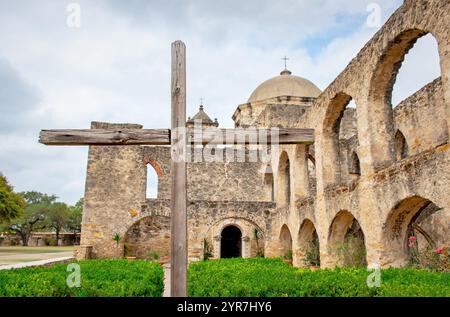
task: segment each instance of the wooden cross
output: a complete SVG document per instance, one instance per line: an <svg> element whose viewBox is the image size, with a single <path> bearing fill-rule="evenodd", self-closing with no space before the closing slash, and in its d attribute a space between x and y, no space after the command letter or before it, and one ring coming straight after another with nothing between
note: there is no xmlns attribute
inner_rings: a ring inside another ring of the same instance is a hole
<svg viewBox="0 0 450 317"><path fill-rule="evenodd" d="M183 130L186 125L186 51L185 44L180 41L172 42L171 106L171 130L167 129L99 129L41 130L39 142L46 145L103 145L107 146L146 145L170 145L172 158L171 211L171 238L172 242L171 257L171 297L187 297L187 267L188 263L187 254L187 186L186 163L184 159L186 151L186 144L195 142L195 130ZM314 140L313 135L314 129L280 129L276 130L262 129L246 131L242 129L202 129L201 144L273 144L272 139L279 144L312 144ZM260 139L261 131L266 134L267 138ZM216 137L221 134L223 138Z"/></svg>

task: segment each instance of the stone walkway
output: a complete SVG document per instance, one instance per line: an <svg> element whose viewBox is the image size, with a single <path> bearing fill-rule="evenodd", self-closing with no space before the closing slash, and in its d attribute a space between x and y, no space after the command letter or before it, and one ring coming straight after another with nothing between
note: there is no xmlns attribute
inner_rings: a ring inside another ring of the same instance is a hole
<svg viewBox="0 0 450 317"><path fill-rule="evenodd" d="M170 286L171 282L170 281L170 274L171 270L170 267L170 263L163 265L164 271L164 290L163 297L170 297Z"/></svg>

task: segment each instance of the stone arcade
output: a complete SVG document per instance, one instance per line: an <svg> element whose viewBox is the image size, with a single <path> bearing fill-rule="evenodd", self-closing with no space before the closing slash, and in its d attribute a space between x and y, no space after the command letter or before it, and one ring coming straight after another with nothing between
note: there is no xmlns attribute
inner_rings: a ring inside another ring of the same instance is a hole
<svg viewBox="0 0 450 317"><path fill-rule="evenodd" d="M383 267L404 265L408 258L406 245L409 234L415 234L421 244L449 245L450 227L450 164L449 155L450 81L450 46L449 41L450 1L405 1L336 79L322 92L308 80L294 75L286 69L279 75L262 83L251 94L248 101L238 106L232 117L236 128L314 128L314 144L279 145L279 157L269 163L225 161L217 162L193 162L187 164L188 194L188 253L190 262L203 259L205 246L209 246L214 257L282 256L292 251L294 266L307 265L306 259L312 241L317 241L320 252L320 267L332 267L344 261L337 251L337 246L346 240L350 232L356 236L365 249L365 264L378 263ZM170 205L171 169L170 146L127 145L123 146L90 146L79 258L123 257L124 247L129 256L144 257L153 250L170 262ZM442 76L428 84L393 108L390 103L392 88L403 58L418 38L430 33L434 36L438 44ZM158 176L157 199L146 199L147 167L153 168ZM203 128L217 128L219 123L210 119L201 104L198 114L186 122L188 126L201 119ZM90 129L142 129L141 125L93 122ZM117 233L124 237L118 251L112 238ZM357 108L346 107L352 99ZM247 156L255 149L247 146ZM202 149L190 148L194 152Z"/></svg>

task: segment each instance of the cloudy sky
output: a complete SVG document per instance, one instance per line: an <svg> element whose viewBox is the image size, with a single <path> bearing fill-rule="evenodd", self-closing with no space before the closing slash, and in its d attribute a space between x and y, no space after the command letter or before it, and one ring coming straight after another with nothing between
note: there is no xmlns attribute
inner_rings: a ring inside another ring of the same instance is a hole
<svg viewBox="0 0 450 317"><path fill-rule="evenodd" d="M374 1L381 7L381 22L385 21L401 4L401 0L364 1L360 0L290 0L274 1L252 0L195 1L101 0L76 2L81 9L81 24L79 28L69 27L67 7L73 1L55 0L0 0L0 171L6 175L17 191L35 190L59 196L62 201L73 203L83 196L87 157L87 148L65 147L47 147L37 142L40 128L88 128L91 121L142 123L147 128L167 128L170 124L170 43L180 38L187 44L188 116L196 113L200 98L204 98L205 109L212 118L217 117L222 127L233 127L231 116L237 105L244 102L259 83L278 74L283 66L281 58L285 55L289 56L288 67L293 73L308 78L323 90L337 76L378 29L367 23L368 15L367 6ZM409 55L402 68L394 91L393 102L396 103L440 75L436 45L431 35L419 41Z"/></svg>

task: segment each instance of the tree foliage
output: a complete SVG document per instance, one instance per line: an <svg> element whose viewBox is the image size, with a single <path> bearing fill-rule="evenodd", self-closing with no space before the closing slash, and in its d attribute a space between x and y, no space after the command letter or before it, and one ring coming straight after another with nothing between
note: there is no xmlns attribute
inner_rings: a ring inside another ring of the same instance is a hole
<svg viewBox="0 0 450 317"><path fill-rule="evenodd" d="M45 226L44 222L53 202L56 200L56 197L52 197L39 193L35 192L31 195L28 194L31 192L21 193L20 194L27 203L25 210L20 216L10 220L7 224L7 229L16 233L21 237L23 246L27 246L31 234L33 230L43 229Z"/></svg>
<svg viewBox="0 0 450 317"><path fill-rule="evenodd" d="M6 195L2 195L4 187L16 196L17 204L20 207L18 212L9 212L7 217L0 217L0 220L3 220L0 229L8 231L14 232L20 236L23 245L27 246L30 237L33 231L42 230L53 230L56 234L56 243L57 243L61 232L66 231L77 233L81 231L81 221L83 206L83 199L81 199L73 206L69 206L62 202L57 201L58 197L54 195L50 195L34 191L22 192L18 194L14 194L11 186L7 183L5 178L2 176L0 185L2 190L0 193L0 198ZM0 207L4 205L2 200L0 203ZM0 214L3 215L3 210L0 210Z"/></svg>
<svg viewBox="0 0 450 317"><path fill-rule="evenodd" d="M7 221L13 218L20 216L23 212L26 204L22 197L18 194L14 192L13 188L8 182L5 176L0 173L0 222Z"/></svg>
<svg viewBox="0 0 450 317"><path fill-rule="evenodd" d="M43 209L44 213L44 227L54 230L56 234L56 243L58 243L59 239L60 232L66 227L69 219L69 207L65 203L59 202L53 202L47 206Z"/></svg>
<svg viewBox="0 0 450 317"><path fill-rule="evenodd" d="M82 197L74 206L69 207L69 215L66 227L67 230L72 232L75 233L79 233L81 230L81 225L83 208L84 200Z"/></svg>

